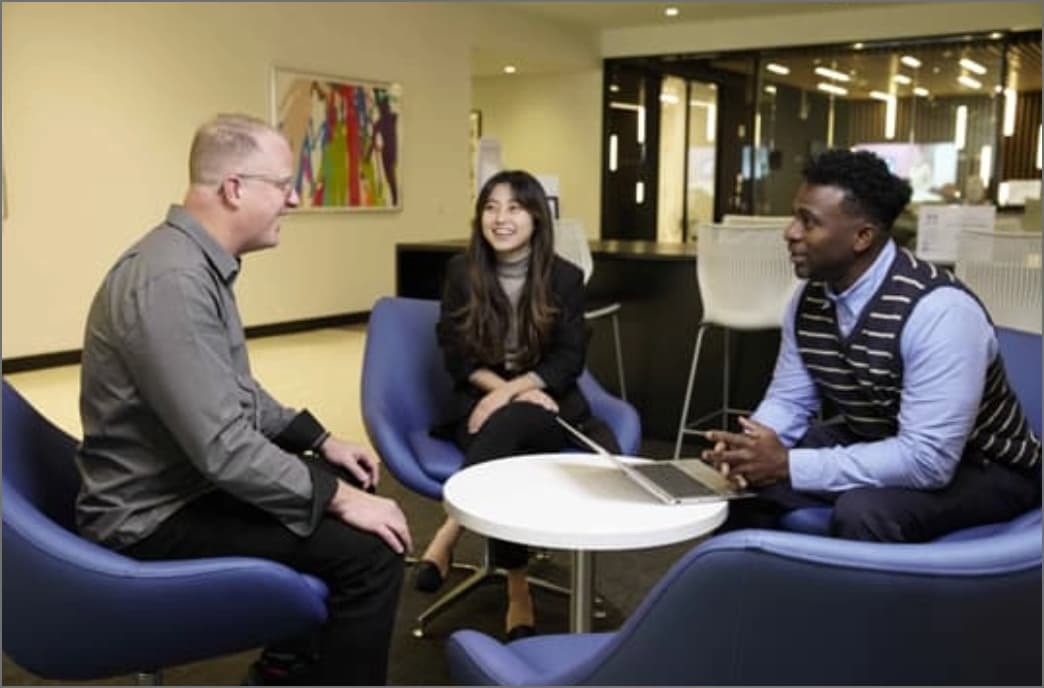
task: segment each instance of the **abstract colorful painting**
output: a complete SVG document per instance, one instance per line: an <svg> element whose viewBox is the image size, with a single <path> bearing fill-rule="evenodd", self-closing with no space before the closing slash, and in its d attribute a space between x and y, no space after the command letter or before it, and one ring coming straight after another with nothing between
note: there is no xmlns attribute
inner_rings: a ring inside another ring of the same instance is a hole
<svg viewBox="0 0 1044 688"><path fill-rule="evenodd" d="M295 184L301 199L300 209L323 210L401 210L400 147L400 124L401 88L398 84L339 78L275 68L272 81L272 122L289 140L295 159Z"/></svg>

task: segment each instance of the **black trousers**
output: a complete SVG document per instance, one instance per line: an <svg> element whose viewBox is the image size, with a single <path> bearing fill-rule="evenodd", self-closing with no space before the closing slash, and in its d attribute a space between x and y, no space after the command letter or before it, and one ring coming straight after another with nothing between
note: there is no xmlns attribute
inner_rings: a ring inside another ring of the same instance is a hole
<svg viewBox="0 0 1044 688"><path fill-rule="evenodd" d="M950 483L940 489L928 490L894 487L864 487L841 492L807 492L794 490L788 481L776 483L760 490L755 498L731 501L729 516L721 531L743 528L777 528L780 516L791 510L808 507L833 507L829 532L836 537L858 540L889 542L926 542L952 531L972 526L1005 521L1027 511L1040 502L1041 493L1040 474L993 464L961 462ZM820 425L813 427L799 443L798 447L815 448L850 444L860 440L842 425Z"/></svg>
<svg viewBox="0 0 1044 688"><path fill-rule="evenodd" d="M328 585L328 618L318 636L318 678L323 685L381 685L386 683L389 648L403 575L403 561L378 536L355 529L330 516L322 518L314 532L308 537L297 536L266 512L221 491L216 491L193 501L178 511L145 539L124 550L127 555L139 559L166 559L220 556L251 556L278 561L298 571L315 575ZM350 473L330 467L338 476L347 479Z"/></svg>
<svg viewBox="0 0 1044 688"><path fill-rule="evenodd" d="M492 413L477 434L467 433L466 421L458 430L457 442L465 453L464 467L525 453L550 453L569 448L589 449L577 443L555 420L555 415L538 405L526 402L512 402ZM517 569L527 565L529 553L525 545L494 539L490 539L494 564L505 569ZM606 423L595 417L590 417L578 424L580 430L611 453L620 453L620 447L612 431Z"/></svg>

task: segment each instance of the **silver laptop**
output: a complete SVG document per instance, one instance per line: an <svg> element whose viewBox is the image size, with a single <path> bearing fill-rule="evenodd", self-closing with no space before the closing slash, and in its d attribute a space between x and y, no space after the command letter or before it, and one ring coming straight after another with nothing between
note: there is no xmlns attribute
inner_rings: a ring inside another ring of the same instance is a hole
<svg viewBox="0 0 1044 688"><path fill-rule="evenodd" d="M715 469L700 459L659 460L650 462L630 463L611 453L563 419L556 416L557 422L582 444L598 454L605 456L629 478L655 497L668 504L685 504L735 499L753 496L753 492L740 489Z"/></svg>

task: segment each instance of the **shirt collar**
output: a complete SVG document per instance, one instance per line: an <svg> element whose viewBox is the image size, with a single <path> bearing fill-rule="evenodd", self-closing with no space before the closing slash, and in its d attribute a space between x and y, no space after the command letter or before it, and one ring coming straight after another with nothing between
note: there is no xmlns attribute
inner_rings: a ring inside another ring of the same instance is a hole
<svg viewBox="0 0 1044 688"><path fill-rule="evenodd" d="M893 240L889 239L877 257L868 269L848 288L839 294L834 292L830 285L825 283L825 292L828 298L837 305L844 304L852 310L857 313L873 295L884 281L893 262L896 254L896 248Z"/></svg>
<svg viewBox="0 0 1044 688"><path fill-rule="evenodd" d="M241 260L225 251L197 220L183 207L172 203L166 218L166 223L185 233L197 243L209 261L226 284L232 284L238 274L241 264Z"/></svg>

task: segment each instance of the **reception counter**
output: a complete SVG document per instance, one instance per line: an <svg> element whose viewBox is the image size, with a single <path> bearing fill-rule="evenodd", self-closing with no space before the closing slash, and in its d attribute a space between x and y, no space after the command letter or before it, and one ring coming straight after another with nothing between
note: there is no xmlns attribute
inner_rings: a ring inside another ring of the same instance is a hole
<svg viewBox="0 0 1044 688"><path fill-rule="evenodd" d="M628 400L638 409L642 422L643 437L661 440L675 439L698 326L702 310L696 276L698 251L694 245L635 241L611 240L589 242L595 267L586 290L589 305L614 301L621 302L620 325ZM397 244L396 257L397 295L405 297L439 299L447 261L465 248L465 240ZM731 337L732 383L733 406L752 406L761 398L771 374L779 342L778 332L760 332ZM696 417L721 405L722 338L717 330L706 335L694 394L692 416ZM595 321L588 353L588 368L611 393L619 394L610 322Z"/></svg>

